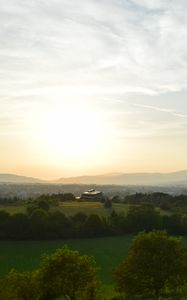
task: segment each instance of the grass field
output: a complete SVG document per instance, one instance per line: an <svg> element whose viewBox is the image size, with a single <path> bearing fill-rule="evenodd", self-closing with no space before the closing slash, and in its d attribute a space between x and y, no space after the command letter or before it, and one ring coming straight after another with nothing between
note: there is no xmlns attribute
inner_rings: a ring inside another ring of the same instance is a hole
<svg viewBox="0 0 187 300"><path fill-rule="evenodd" d="M111 213L111 209L106 209L103 204L104 203L96 202L64 202L59 208L64 214L68 216L76 214L78 212L82 212L88 215L91 214L96 214L102 216L106 216L110 214ZM127 213L127 211L129 207L129 205L120 204L118 203L114 203L112 207L116 212L122 212Z"/></svg>
<svg viewBox="0 0 187 300"><path fill-rule="evenodd" d="M62 247L65 243L72 249L77 250L82 254L93 255L100 270L100 277L106 294L110 295L114 292L112 284L112 278L111 276L113 268L125 258L132 240L132 236L125 236L123 237L114 237L91 239L81 239L61 241L0 241L0 276L3 276L8 273L11 269L15 269L19 271L30 271L37 268L41 260L42 255L54 252L56 249ZM110 214L112 210L104 208L103 204L99 202L65 202L52 210L59 210L68 216L76 214L78 212L83 212L88 215L93 213L102 216L106 216ZM18 213L25 213L26 209L26 206L22 204L16 205L1 205L0 209L5 210L11 214ZM129 205L119 204L114 203L113 206L116 212L120 212L127 213ZM184 242L187 246L187 238L184 238Z"/></svg>
<svg viewBox="0 0 187 300"><path fill-rule="evenodd" d="M6 274L12 269L20 271L30 271L36 269L39 265L41 258L44 254L54 253L55 249L62 247L66 243L72 250L78 250L81 254L85 254L94 256L97 264L99 268L100 278L102 282L103 289L106 296L114 296L115 294L114 288L112 282L112 272L113 268L117 265L127 256L128 250L133 238L132 236L122 236L118 237L99 238L89 239L83 239L60 241L0 241L0 276L4 276ZM182 239L184 245L187 246L187 236Z"/></svg>
<svg viewBox="0 0 187 300"><path fill-rule="evenodd" d="M50 253L54 251L58 248L66 244L72 249L77 250L82 254L86 254L94 256L96 260L97 264L100 269L100 275L102 282L106 285L110 285L111 275L112 270L127 254L128 248L133 237L127 236L125 237L111 237L107 238L87 239L82 239L62 241L0 241L0 275L2 276L9 272L13 268L20 271L30 270L34 270L39 265L41 257L44 253Z"/></svg>
<svg viewBox="0 0 187 300"><path fill-rule="evenodd" d="M51 209L54 210L59 210L68 216L76 214L78 212L83 212L88 215L94 213L92 214L97 214L101 216L107 216L111 211L110 209L106 209L102 203L98 202L80 202L76 201L78 202L64 202L57 207ZM10 213L10 214L19 213L25 213L26 209L26 205L21 204L17 204L13 205L14 204L10 205L0 205L0 210L4 210ZM113 205L113 209L117 212L122 212L126 213L128 209L129 205L114 203Z"/></svg>
<svg viewBox="0 0 187 300"><path fill-rule="evenodd" d="M110 214L111 213L111 209L106 209L103 204L104 203L96 202L84 202L75 201L71 202L65 202L61 203L58 207L52 207L51 209L52 211L56 210L60 210L62 212L67 216L70 216L75 214L79 212L83 212L87 215L94 214L96 214L100 216L106 216ZM4 210L10 213L10 214L21 213L25 213L26 211L26 204L18 203L14 204L8 205L0 205L0 210ZM112 208L113 209L118 213L122 212L126 214L130 206L129 204L113 203ZM158 207L157 210L162 215L169 215L172 213L171 212L159 209Z"/></svg>
<svg viewBox="0 0 187 300"><path fill-rule="evenodd" d="M25 213L26 209L26 206L21 204L13 204L9 205L0 205L0 210L4 210L11 214L20 213Z"/></svg>

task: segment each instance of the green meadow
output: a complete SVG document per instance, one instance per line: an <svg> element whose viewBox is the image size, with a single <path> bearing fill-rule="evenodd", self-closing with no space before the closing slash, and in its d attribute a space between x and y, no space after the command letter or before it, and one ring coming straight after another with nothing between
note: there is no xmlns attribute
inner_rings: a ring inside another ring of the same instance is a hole
<svg viewBox="0 0 187 300"><path fill-rule="evenodd" d="M118 264L127 256L128 250L133 238L132 236L121 236L119 237L96 238L88 239L81 239L49 241L0 241L0 276L4 276L6 274L12 269L20 271L30 271L34 270L39 266L42 256L54 252L56 249L61 247L66 244L70 248L74 250L78 250L80 254L85 254L94 256L99 269L99 273L105 295L108 296L116 295L114 289L112 282L112 271L115 267ZM187 237L183 237L183 242L187 247Z"/></svg>
<svg viewBox="0 0 187 300"><path fill-rule="evenodd" d="M104 207L103 203L97 202L83 202L75 201L73 202L66 202L60 203L58 207L53 207L50 209L55 210L59 210L68 216L73 215L79 212L82 212L88 215L91 214L97 214L100 216L106 216L110 214L111 210ZM0 210L4 210L11 214L20 213L25 213L26 211L26 204L18 203L14 204L6 205L0 205ZM126 213L129 207L130 206L126 204L114 203L113 205L113 209L117 212L122 212Z"/></svg>
<svg viewBox="0 0 187 300"><path fill-rule="evenodd" d="M126 257L128 250L132 240L132 236L121 236L117 237L96 238L88 239L82 239L43 241L0 241L0 275L2 276L9 272L13 268L20 271L31 270L37 268L43 255L54 252L56 249L61 247L66 244L73 250L78 250L81 254L85 254L94 256L98 265L101 279L104 284L110 284L111 276L112 269L121 261ZM183 240L184 244L187 245L187 237L184 237Z"/></svg>
<svg viewBox="0 0 187 300"><path fill-rule="evenodd" d="M57 208L60 209L65 215L69 216L73 215L79 212L82 212L86 214L86 215L95 214L99 215L100 216L106 216L110 214L113 208L117 213L122 212L126 214L128 210L129 206L127 203L127 205L118 203L114 203L112 206L112 209L107 209L104 207L103 203L99 202L80 202L76 201L78 202L64 202Z"/></svg>
<svg viewBox="0 0 187 300"><path fill-rule="evenodd" d="M112 281L112 270L127 256L128 250L132 240L132 236L122 236L118 237L113 237L97 238L83 239L61 240L23 241L0 241L0 276L4 276L6 274L12 269L19 271L31 271L36 269L39 265L43 255L51 253L66 244L73 250L78 250L81 254L85 254L94 256L98 267L101 281L106 294L111 295L114 291ZM104 208L103 204L99 202L80 202L63 202L57 207L50 208L53 210L59 210L67 216L73 215L79 212L83 212L87 215L92 214L96 214L102 217L110 214L112 210ZM26 213L26 206L21 203L17 203L16 205L1 205L0 210L5 210L11 214L20 213ZM117 213L122 212L126 214L129 208L127 204L114 203L113 208ZM184 241L187 245L187 238L184 238Z"/></svg>
<svg viewBox="0 0 187 300"><path fill-rule="evenodd" d="M0 275L2 276L9 272L12 268L20 271L33 270L38 267L42 256L45 254L51 253L55 251L55 249L59 248L66 244L73 250L78 250L81 254L85 254L94 256L96 261L99 268L100 277L104 285L110 285L112 269L122 260L124 259L127 254L128 249L131 242L132 238L131 236L126 236L122 237L111 237L103 238L85 239L54 241L0 241Z"/></svg>

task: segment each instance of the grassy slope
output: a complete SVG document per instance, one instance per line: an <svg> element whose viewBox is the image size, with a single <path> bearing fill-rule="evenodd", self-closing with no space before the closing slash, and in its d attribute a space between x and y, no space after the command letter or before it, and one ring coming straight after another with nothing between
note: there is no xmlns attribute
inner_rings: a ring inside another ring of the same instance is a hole
<svg viewBox="0 0 187 300"><path fill-rule="evenodd" d="M26 209L25 205L18 204L16 205L0 205L0 210L4 210L11 214L20 213L25 213Z"/></svg>
<svg viewBox="0 0 187 300"><path fill-rule="evenodd" d="M97 214L101 216L105 216L109 214L111 211L107 209L105 209L102 203L98 202L65 202L58 207L53 209L62 211L64 214L68 216L76 214L78 212L83 212L88 215L93 213ZM26 206L21 204L16 204L18 205L0 205L0 210L4 210L10 213L10 214L19 213L25 213L26 209ZM117 213L118 212L122 212L126 213L128 209L129 205L119 204L113 204L113 209L115 209Z"/></svg>
<svg viewBox="0 0 187 300"><path fill-rule="evenodd" d="M128 236L126 237L111 237L107 238L87 239L78 240L58 241L0 241L0 275L4 275L12 268L14 268L21 271L26 270L31 270L35 269L38 265L40 261L41 256L45 253L49 253L53 252L57 248L61 247L65 244L68 244L70 248L78 250L82 254L86 254L94 256L98 265L100 269L101 280L102 280L104 284L110 284L111 275L111 271L127 254L128 248L130 244L132 238Z"/></svg>
<svg viewBox="0 0 187 300"><path fill-rule="evenodd" d="M57 241L0 241L0 275L2 276L9 272L13 268L19 271L34 270L40 264L41 256L45 253L50 253L54 252L57 248L61 247L66 243L71 249L78 250L82 254L92 255L95 257L97 264L100 269L100 277L102 281L104 290L105 290L105 295L115 295L111 281L111 277L112 269L120 262L126 257L128 250L132 240L132 236L124 236L122 237L112 237L104 238L75 240ZM187 247L187 237L183 237L183 244Z"/></svg>
<svg viewBox="0 0 187 300"><path fill-rule="evenodd" d="M97 214L101 216L105 216L109 215L111 211L110 209L106 209L102 203L98 202L65 202L56 207L52 208L52 210L59 210L68 216L73 215L79 212L82 212L88 215L91 214ZM21 213L25 213L26 211L26 206L25 204L17 203L19 204L5 205L0 205L0 210L4 210L10 213L10 214ZM112 209L114 209L117 213L122 212L126 214L130 206L131 205L127 204L113 203ZM172 213L158 208L157 209L161 214L162 215L169 215Z"/></svg>

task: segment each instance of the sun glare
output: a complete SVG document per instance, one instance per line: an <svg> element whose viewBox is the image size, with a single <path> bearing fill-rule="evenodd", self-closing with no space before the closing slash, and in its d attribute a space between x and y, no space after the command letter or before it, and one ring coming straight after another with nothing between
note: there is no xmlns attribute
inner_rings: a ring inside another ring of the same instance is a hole
<svg viewBox="0 0 187 300"><path fill-rule="evenodd" d="M67 105L64 107L57 107L54 109L47 112L40 117L37 123L38 137L44 144L46 148L47 153L50 153L50 156L56 156L56 160L60 157L69 160L80 160L90 158L97 153L99 149L103 144L105 137L104 129L104 125L100 113L96 109L94 110L89 107L78 105Z"/></svg>

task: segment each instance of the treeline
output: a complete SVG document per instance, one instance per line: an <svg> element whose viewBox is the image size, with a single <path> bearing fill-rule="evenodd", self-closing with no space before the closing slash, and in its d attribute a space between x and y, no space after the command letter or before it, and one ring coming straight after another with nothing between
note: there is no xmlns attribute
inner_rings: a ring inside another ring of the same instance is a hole
<svg viewBox="0 0 187 300"><path fill-rule="evenodd" d="M50 194L43 194L37 197L35 198L37 199L30 198L27 200L23 200L16 196L12 197L2 197L1 195L0 200L0 205L15 204L25 203L29 204L33 204L39 201L45 201L52 205L56 205L60 202L73 201L77 200L76 199L75 195L72 193L54 193Z"/></svg>
<svg viewBox="0 0 187 300"><path fill-rule="evenodd" d="M127 203L133 205L137 205L145 203L153 204L155 207L159 207L162 209L166 210L175 211L179 209L187 209L187 195L182 194L180 195L173 195L166 193L158 192L154 192L156 193L147 193L149 194L141 193L137 193L129 195L126 196L123 201L120 197L114 195L114 201L118 199L118 203L121 199L123 203Z"/></svg>
<svg viewBox="0 0 187 300"><path fill-rule="evenodd" d="M151 204L143 204L131 206L126 213L116 213L113 209L107 217L102 217L98 215L94 214L87 215L81 212L69 217L64 214L59 210L51 210L48 202L41 200L32 204L28 205L27 213L18 213L11 215L5 211L0 211L0 239L17 239L15 240L24 239L56 239L79 238L84 238L110 236L129 234L135 234L142 230L149 231L156 229L159 230L166 230L170 233L176 235L187 235L187 214L171 213L168 215L162 215L158 209Z"/></svg>

